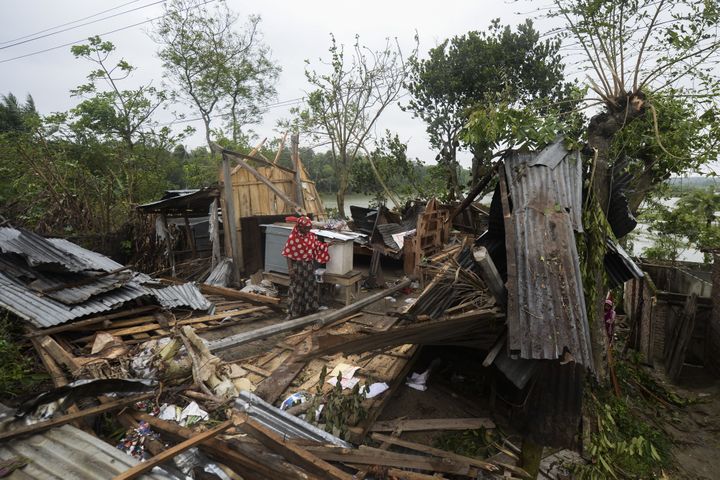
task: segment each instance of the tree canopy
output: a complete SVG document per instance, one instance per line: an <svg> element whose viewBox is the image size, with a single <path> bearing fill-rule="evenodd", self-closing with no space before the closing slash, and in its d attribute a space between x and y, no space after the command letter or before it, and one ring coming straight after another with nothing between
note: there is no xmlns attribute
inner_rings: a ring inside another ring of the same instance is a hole
<svg viewBox="0 0 720 480"><path fill-rule="evenodd" d="M541 40L530 19L513 30L508 26L502 26L499 20L494 20L487 31L473 31L446 40L429 51L427 59L415 59L412 63L412 74L407 84L412 97L405 108L424 121L431 145L439 151L438 160L448 171L448 188L458 196L461 189L457 177L457 148L469 148L473 154L473 182L478 180L481 168L493 157L498 142L485 134L468 137L459 135L468 121L472 109L478 110L502 104L518 109L537 99L552 102L565 99L571 87L564 79L564 66L559 52L560 42L556 39ZM480 122L477 114L475 122Z"/></svg>

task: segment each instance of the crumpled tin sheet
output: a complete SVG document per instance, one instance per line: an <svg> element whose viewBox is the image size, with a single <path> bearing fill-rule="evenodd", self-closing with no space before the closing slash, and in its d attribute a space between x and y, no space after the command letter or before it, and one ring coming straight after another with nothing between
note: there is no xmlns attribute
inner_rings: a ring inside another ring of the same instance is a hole
<svg viewBox="0 0 720 480"><path fill-rule="evenodd" d="M170 309L184 307L189 307L194 310L202 310L206 311L213 308L213 304L203 296L196 284L192 283L185 283L187 284L175 285L162 288L147 288L157 299L163 307Z"/></svg>
<svg viewBox="0 0 720 480"><path fill-rule="evenodd" d="M38 328L43 328L58 325L84 316L106 312L119 307L128 302L152 294L149 290L135 283L130 283L111 292L99 295L84 303L74 306L69 306L51 298L40 294L0 272L0 306L28 321Z"/></svg>
<svg viewBox="0 0 720 480"><path fill-rule="evenodd" d="M139 463L136 459L102 440L70 425L63 426L30 436L3 443L0 447L0 459L4 460L19 456L27 457L31 461L24 467L13 472L9 478L16 480L110 480ZM161 472L153 471L137 478L147 480L171 480L177 478Z"/></svg>
<svg viewBox="0 0 720 480"><path fill-rule="evenodd" d="M511 222L514 238L507 239L508 257L514 256L516 275L508 284L508 346L511 356L516 354L522 359L557 360L567 349L577 363L593 369L589 329L582 281L574 231L582 231L581 218L582 201L578 188L582 180L579 157L554 144L546 150L559 158L554 160L545 152L527 154L515 152L506 159L502 172L506 175L509 194L512 201Z"/></svg>
<svg viewBox="0 0 720 480"><path fill-rule="evenodd" d="M92 265L73 254L49 241L43 237L27 230L21 230L8 227L0 227L0 251L4 253L12 253L20 255L25 258L29 266L34 267L41 265L54 265L57 270L62 271L78 272L92 269Z"/></svg>

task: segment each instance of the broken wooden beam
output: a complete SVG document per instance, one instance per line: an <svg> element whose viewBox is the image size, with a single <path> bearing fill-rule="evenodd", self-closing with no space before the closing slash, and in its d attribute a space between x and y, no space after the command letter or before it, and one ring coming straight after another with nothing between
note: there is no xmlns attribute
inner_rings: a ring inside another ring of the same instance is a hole
<svg viewBox="0 0 720 480"><path fill-rule="evenodd" d="M125 310L111 314L99 316L83 320L76 321L59 326L42 329L38 329L31 331L26 335L30 337L44 335L50 335L67 331L76 330L81 330L87 327L94 327L101 323L110 322L111 320L133 316L139 314L156 310L160 307L154 305Z"/></svg>
<svg viewBox="0 0 720 480"><path fill-rule="evenodd" d="M66 414L56 418L26 426L10 431L0 433L0 442L6 441L23 435L36 433L60 426L88 416L103 413L127 406L139 401L155 397L155 392L131 397L123 398L94 407L78 411L77 413Z"/></svg>
<svg viewBox="0 0 720 480"><path fill-rule="evenodd" d="M443 458L449 458L459 463L463 463L480 468L490 472L495 472L500 471L498 467L492 463L458 454L418 443L403 440L394 436L389 436L376 433L373 433L371 437L372 439L423 453Z"/></svg>
<svg viewBox="0 0 720 480"><path fill-rule="evenodd" d="M407 279L388 289L383 290L358 301L352 304L336 310L329 310L290 320L251 331L242 333L207 343L210 351L217 352L238 346L253 341L309 325L315 323L324 325L352 314L410 285L411 279Z"/></svg>
<svg viewBox="0 0 720 480"><path fill-rule="evenodd" d="M263 478L293 478L301 480L301 476L295 475L287 469L264 462L262 458L257 458L257 454L241 451L242 443L229 443L213 438L206 441L199 445L200 449L212 457L243 467L243 472L253 472ZM191 438L196 434L193 430L169 421L161 420L154 416L133 411L132 416L137 420L145 421L154 429L172 437L186 440Z"/></svg>
<svg viewBox="0 0 720 480"><path fill-rule="evenodd" d="M212 295L220 295L232 299L245 300L249 302L272 305L280 303L281 299L276 297L271 297L247 292L243 292L234 289L216 286L202 284L198 286L203 294Z"/></svg>
<svg viewBox="0 0 720 480"><path fill-rule="evenodd" d="M491 419L485 418L450 418L446 419L401 419L376 422L369 430L373 432L393 431L400 428L403 432L438 430L471 430L483 428L488 429L495 429L495 424Z"/></svg>
<svg viewBox="0 0 720 480"><path fill-rule="evenodd" d="M494 263L485 247L479 247L473 251L473 258L480 268L480 273L482 278L498 304L505 307L507 304L507 290L503 281Z"/></svg>
<svg viewBox="0 0 720 480"><path fill-rule="evenodd" d="M404 468L459 475L475 478L477 473L477 469L466 464L459 463L448 458L432 457L391 452L364 446L357 449L350 449L338 447L314 446L307 446L307 451L327 461L340 462L347 464L373 465L389 467Z"/></svg>
<svg viewBox="0 0 720 480"><path fill-rule="evenodd" d="M179 444L172 447L142 462L120 474L114 477L114 480L132 480L149 471L155 467L171 459L177 455L209 439L213 438L219 434L234 426L233 421L229 420L216 427L196 435Z"/></svg>

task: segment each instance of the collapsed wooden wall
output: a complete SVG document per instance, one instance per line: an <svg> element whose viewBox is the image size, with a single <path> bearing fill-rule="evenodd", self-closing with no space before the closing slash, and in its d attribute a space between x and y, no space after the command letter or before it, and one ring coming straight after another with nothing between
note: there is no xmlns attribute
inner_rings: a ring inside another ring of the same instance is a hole
<svg viewBox="0 0 720 480"><path fill-rule="evenodd" d="M231 174L232 184L232 197L234 208L234 224L238 234L239 247L245 251L246 242L242 233L243 218L262 216L290 215L296 213L293 205L287 203L265 183L260 180L244 168L238 166L233 169ZM276 165L256 167L256 171L270 182L290 199L296 199L295 171ZM302 189L305 212L311 215L316 219L323 220L327 218L321 198L316 189L315 184L309 177L305 169L301 168ZM232 244L229 222L225 222L224 234L225 238L225 250L228 257L232 256ZM251 269L248 273L254 273L255 262L243 257L241 270ZM222 212L228 212L226 205L226 197L222 196ZM219 180L223 182L222 172Z"/></svg>
<svg viewBox="0 0 720 480"><path fill-rule="evenodd" d="M237 220L237 225L240 225L240 218L258 215L267 215L290 214L295 210L291 205L288 205L269 188L246 170L242 168L236 168L232 174L233 197L235 204L235 209ZM258 172L269 180L291 199L295 199L295 173L291 170L278 166L264 166L256 168ZM314 182L309 179L307 173L303 168L302 175L303 190L305 207L308 214L313 214L315 218L325 219L325 211Z"/></svg>

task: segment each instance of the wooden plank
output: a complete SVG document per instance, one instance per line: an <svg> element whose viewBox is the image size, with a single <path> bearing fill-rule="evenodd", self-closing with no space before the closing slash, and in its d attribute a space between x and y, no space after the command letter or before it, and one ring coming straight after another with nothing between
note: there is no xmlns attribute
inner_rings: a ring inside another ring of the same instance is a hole
<svg viewBox="0 0 720 480"><path fill-rule="evenodd" d="M665 342L672 341L666 361L666 370L670 379L674 382L678 380L682 371L687 350L692 339L692 334L694 329L697 309L697 294L693 293L687 299L683 309L682 313L676 321L676 326L674 330L674 335Z"/></svg>
<svg viewBox="0 0 720 480"><path fill-rule="evenodd" d="M303 317L256 329L253 331L242 333L209 343L209 347L212 352L215 352L241 345L255 340L309 325L314 323L318 323L324 325L353 314L395 292L410 285L411 281L409 278L389 289L383 290L367 297L341 309L324 311Z"/></svg>
<svg viewBox="0 0 720 480"><path fill-rule="evenodd" d="M415 469L433 472L446 473L474 478L477 473L476 469L470 467L466 464L459 463L447 458L440 458L389 452L378 449L363 446L358 449L349 449L334 447L324 447L307 446L307 450L325 460L350 464L373 465L401 468Z"/></svg>
<svg viewBox="0 0 720 480"><path fill-rule="evenodd" d="M43 336L38 339L41 347L52 357L54 361L67 367L70 372L73 372L79 369L80 365L75 358L59 345L55 340L48 336Z"/></svg>
<svg viewBox="0 0 720 480"><path fill-rule="evenodd" d="M36 433L69 423L81 418L110 411L130 405L136 402L155 397L156 393L153 392L132 397L123 398L98 406L78 411L77 413L68 414L46 421L23 427L7 432L0 432L0 442L6 441L23 435Z"/></svg>
<svg viewBox="0 0 720 480"><path fill-rule="evenodd" d="M249 371L266 378L271 376L272 372L269 371L258 366L248 363L247 363L240 364L241 367Z"/></svg>
<svg viewBox="0 0 720 480"><path fill-rule="evenodd" d="M281 366L272 372L271 376L267 378L259 385L254 393L264 400L269 403L274 404L285 390L306 366L306 362L298 359L293 354L289 359L284 362Z"/></svg>
<svg viewBox="0 0 720 480"><path fill-rule="evenodd" d="M221 150L225 159L228 155L233 156L238 165L244 169L259 181L265 184L270 189L288 205L292 206L296 209L302 208L284 193L284 192L275 186L272 182L243 160L243 158L247 158L247 156L239 153L224 149L218 146ZM228 167L228 178L230 175L230 171Z"/></svg>
<svg viewBox="0 0 720 480"><path fill-rule="evenodd" d="M442 431L451 430L471 430L483 428L488 429L495 429L495 424L491 419L485 418L452 418L448 419L400 419L376 422L369 430L373 432L393 431L399 428L404 432L438 430Z"/></svg>
<svg viewBox="0 0 720 480"><path fill-rule="evenodd" d="M302 181L302 166L299 154L299 134L295 133L291 137L291 153L294 169L295 167L295 201L304 212L305 208Z"/></svg>
<svg viewBox="0 0 720 480"><path fill-rule="evenodd" d="M261 476L265 478L302 478L298 475L293 475L291 471L282 471L270 462L263 462L263 458L256 458L256 455L246 452L243 445L228 444L217 439L209 439L198 446L201 450L223 461L227 460ZM158 419L157 417L133 411L132 416L137 420L144 420L154 429L176 438L183 439L190 439L196 434L191 428L182 427L176 423Z"/></svg>
<svg viewBox="0 0 720 480"><path fill-rule="evenodd" d="M112 314L105 315L77 321L63 325L39 330L34 330L28 333L27 336L32 337L32 336L49 335L74 330L81 330L87 327L98 327L100 323L104 323L114 319L127 317L156 310L160 307L152 305L154 306L146 306L128 310Z"/></svg>
<svg viewBox="0 0 720 480"><path fill-rule="evenodd" d="M247 417L238 417L245 421L238 420L239 427L254 437L269 449L282 456L312 474L317 475L321 478L325 479L346 480L352 480L352 476L348 474L319 458L312 453L287 441L282 437L251 418Z"/></svg>
<svg viewBox="0 0 720 480"><path fill-rule="evenodd" d="M398 446L419 452L443 458L449 458L458 462L481 468L490 472L498 472L499 468L492 463L450 452L440 449L421 444L400 439L395 436L390 436L374 433L370 437L375 440Z"/></svg>
<svg viewBox="0 0 720 480"><path fill-rule="evenodd" d="M172 322L168 322L168 326L171 327L178 325L189 325L230 318L234 318L239 316L262 311L267 310L266 306L261 306L235 311L228 311L217 314L198 317ZM152 323L150 324L122 329L112 330L107 330L107 332L117 336L130 335L152 331L163 327L158 323Z"/></svg>
<svg viewBox="0 0 720 480"><path fill-rule="evenodd" d="M214 428L194 436L181 443L170 448L162 452L114 477L114 480L131 480L136 478L148 471L179 454L219 434L233 426L233 422L229 420Z"/></svg>
<svg viewBox="0 0 720 480"><path fill-rule="evenodd" d="M240 279L240 270L244 264L243 261L243 253L241 247L241 235L237 228L237 219L233 195L232 177L230 171L230 166L229 159L223 154L222 158L224 194L223 201L223 222L230 234L230 245L226 246L226 250L230 250L233 260L233 278L231 281L239 283Z"/></svg>
<svg viewBox="0 0 720 480"><path fill-rule="evenodd" d="M201 292L205 294L216 295L220 295L229 298L250 301L248 302L267 304L277 304L281 302L280 298L266 296L247 292L243 292L234 289L203 284L201 284L200 287Z"/></svg>

